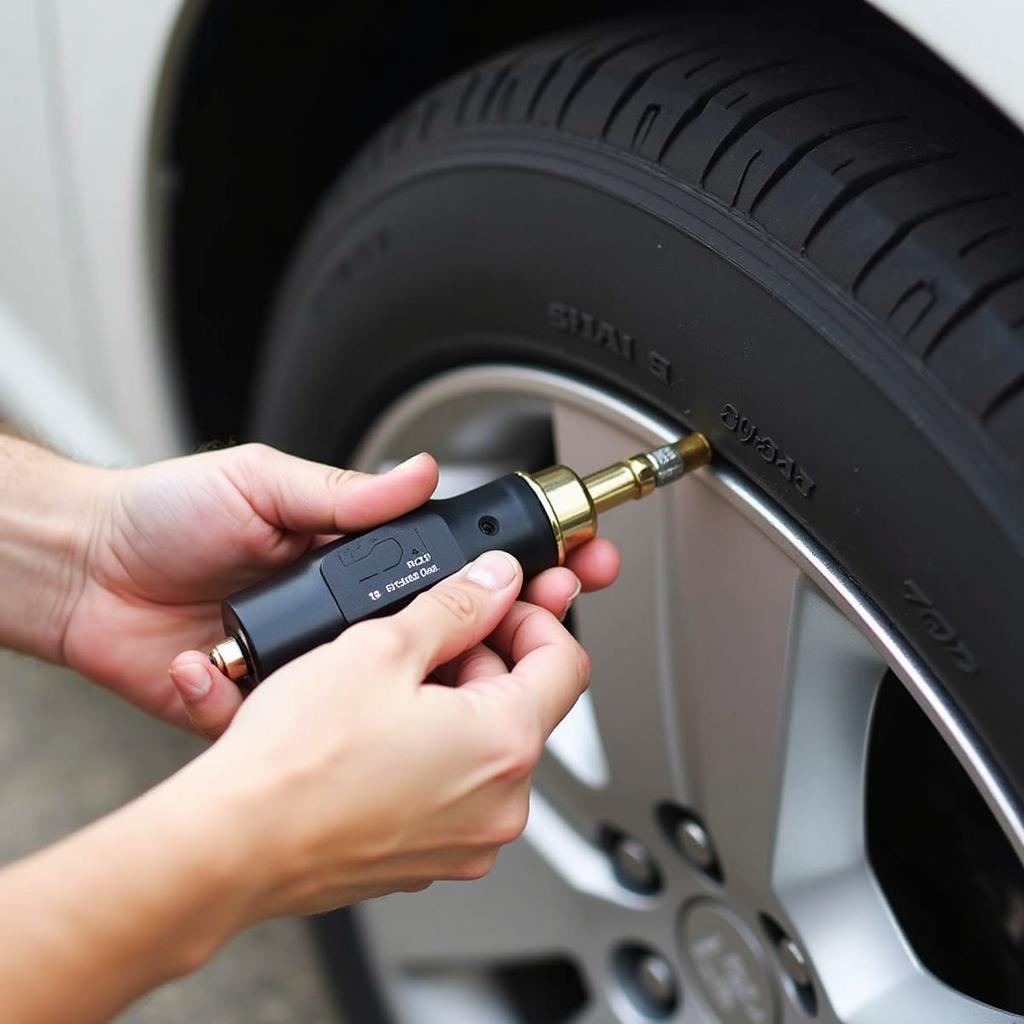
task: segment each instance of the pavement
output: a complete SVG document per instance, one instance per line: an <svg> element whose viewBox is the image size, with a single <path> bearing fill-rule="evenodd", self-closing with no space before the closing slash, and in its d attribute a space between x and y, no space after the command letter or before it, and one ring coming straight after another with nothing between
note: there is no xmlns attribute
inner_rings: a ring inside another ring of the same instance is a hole
<svg viewBox="0 0 1024 1024"><path fill-rule="evenodd" d="M136 796L169 774L203 748L201 743L152 719L74 674L5 651L0 656L0 864L46 845ZM305 922L281 918L258 926L237 937L200 971L149 994L118 1018L119 1024L339 1024L317 964Z"/></svg>

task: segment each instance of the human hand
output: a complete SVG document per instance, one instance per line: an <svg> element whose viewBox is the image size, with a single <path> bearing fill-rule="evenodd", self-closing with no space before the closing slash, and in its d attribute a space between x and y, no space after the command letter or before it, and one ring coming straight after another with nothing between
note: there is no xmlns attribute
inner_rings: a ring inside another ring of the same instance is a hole
<svg viewBox="0 0 1024 1024"><path fill-rule="evenodd" d="M221 636L220 599L288 564L326 536L365 529L422 505L437 484L437 464L425 454L384 475L367 475L298 459L262 445L245 445L117 472L101 471L80 591L71 606L62 632L61 653L68 664L155 715L182 726L190 726L189 713L178 691L190 699L196 728L212 737L224 729L240 702L238 691L195 650L175 663L174 684L166 672L171 659L183 649L209 647ZM588 589L608 584L618 572L617 552L608 542L595 542L579 551L570 565ZM528 597L562 615L579 582L571 570L555 568L531 581Z"/></svg>
<svg viewBox="0 0 1024 1024"><path fill-rule="evenodd" d="M588 683L589 663L583 650L550 611L515 600L523 579L517 562L504 552L488 552L464 571L438 584L393 616L363 623L275 672L248 698L221 739L186 770L204 802L225 800L225 820L243 823L236 839L258 884L251 917L316 912L395 890L420 890L435 879L475 879L490 870L500 846L517 838L526 823L532 770L552 729L565 715ZM432 677L444 685L423 684Z"/></svg>

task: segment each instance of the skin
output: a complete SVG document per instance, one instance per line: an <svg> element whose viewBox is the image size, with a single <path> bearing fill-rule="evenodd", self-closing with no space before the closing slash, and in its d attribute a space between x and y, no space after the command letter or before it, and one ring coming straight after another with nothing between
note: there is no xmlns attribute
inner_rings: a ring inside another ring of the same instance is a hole
<svg viewBox="0 0 1024 1024"><path fill-rule="evenodd" d="M546 739L588 683L588 657L559 622L578 591L609 585L619 569L615 547L598 540L577 551L569 565L537 576L521 596L522 572L510 555L492 551L390 617L359 625L273 674L243 704L236 687L212 668L202 651L219 637L218 599L280 567L322 540L392 518L421 504L436 486L437 464L426 454L383 476L367 476L299 460L261 446L244 446L120 472L77 466L19 439L0 440L0 643L70 666L168 722L195 729L215 740L207 751L143 797L80 832L0 871L0 981L6 1021L104 1021L150 988L201 965L236 931L273 915L320 911L390 892L423 889L435 879L474 879L488 872L501 846L519 836L527 818L531 774Z"/></svg>

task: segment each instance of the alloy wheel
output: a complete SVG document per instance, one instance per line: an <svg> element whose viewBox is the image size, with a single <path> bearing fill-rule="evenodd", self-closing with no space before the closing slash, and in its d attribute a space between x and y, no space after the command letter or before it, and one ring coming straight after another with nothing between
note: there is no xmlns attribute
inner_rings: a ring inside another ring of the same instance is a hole
<svg viewBox="0 0 1024 1024"><path fill-rule="evenodd" d="M869 863L865 797L872 712L884 680L899 680L961 764L1020 863L1024 828L983 751L926 671L844 573L811 539L728 467L716 465L654 497L606 517L601 530L623 549L623 571L615 588L577 601L571 624L594 658L591 690L551 738L536 776L529 826L482 883L438 883L424 893L378 900L360 913L370 955L397 1020L404 1022L639 1022L652 1020L752 1024L814 1020L829 1024L969 1024L1020 1019L956 990L923 966ZM427 381L388 410L369 433L357 461L376 470L425 447L440 458L444 492L455 493L514 468L536 468L553 458L583 471L678 434L680 429L605 392L553 373L511 365L461 369Z"/></svg>

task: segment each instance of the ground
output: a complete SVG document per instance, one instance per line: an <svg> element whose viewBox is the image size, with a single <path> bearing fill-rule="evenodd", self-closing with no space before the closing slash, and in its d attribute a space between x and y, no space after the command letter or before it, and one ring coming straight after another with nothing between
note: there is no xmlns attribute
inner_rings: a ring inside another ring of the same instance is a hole
<svg viewBox="0 0 1024 1024"><path fill-rule="evenodd" d="M55 840L145 790L203 748L200 743L145 716L105 692L70 673L0 651L0 862L5 862ZM307 929L302 921L288 919L269 922L242 934L200 972L150 994L118 1018L119 1024L180 1024L187 1020L212 1024L335 1024L325 985L317 969Z"/></svg>

